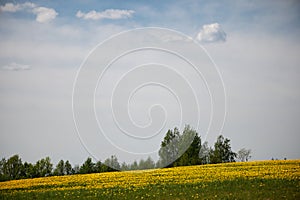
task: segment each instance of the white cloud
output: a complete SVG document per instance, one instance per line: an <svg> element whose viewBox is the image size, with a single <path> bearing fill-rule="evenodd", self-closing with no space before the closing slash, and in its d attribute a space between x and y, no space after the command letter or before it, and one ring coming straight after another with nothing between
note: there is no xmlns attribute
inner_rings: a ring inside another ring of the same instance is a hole
<svg viewBox="0 0 300 200"><path fill-rule="evenodd" d="M5 5L0 7L0 11L5 12L15 12L21 9L21 8L20 4L6 3Z"/></svg>
<svg viewBox="0 0 300 200"><path fill-rule="evenodd" d="M27 2L20 4L6 3L4 6L0 6L0 11L5 12L16 12L18 11L32 8L37 7L36 4L30 2Z"/></svg>
<svg viewBox="0 0 300 200"><path fill-rule="evenodd" d="M30 70L31 69L29 65L18 64L13 62L14 63L11 63L8 65L3 66L2 68L3 70L14 71L26 70Z"/></svg>
<svg viewBox="0 0 300 200"><path fill-rule="evenodd" d="M36 17L36 21L42 23L48 22L54 19L55 19L58 14L55 10L51 8L41 7L37 7L33 9L32 12L37 15Z"/></svg>
<svg viewBox="0 0 300 200"><path fill-rule="evenodd" d="M24 2L26 3L19 4L7 3L3 6L0 6L0 11L5 12L9 12L26 11L32 13L36 15L36 21L42 23L48 22L54 19L55 19L58 14L54 9L50 8L43 7L39 7L35 4L30 2Z"/></svg>
<svg viewBox="0 0 300 200"><path fill-rule="evenodd" d="M206 43L221 42L225 42L226 40L226 34L223 30L220 24L216 23L211 24L203 25L203 26L200 32L198 33L197 38L200 42Z"/></svg>
<svg viewBox="0 0 300 200"><path fill-rule="evenodd" d="M101 12L96 12L95 10L89 11L91 12L84 13L79 10L76 14L76 17L86 19L98 20L103 19L118 19L129 18L133 15L135 11L131 10L126 10L112 9L108 9Z"/></svg>

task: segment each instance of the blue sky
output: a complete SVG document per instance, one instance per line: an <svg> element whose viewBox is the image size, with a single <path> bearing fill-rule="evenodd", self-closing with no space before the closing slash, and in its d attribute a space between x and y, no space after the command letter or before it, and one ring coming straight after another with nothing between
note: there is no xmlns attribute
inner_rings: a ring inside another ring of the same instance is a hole
<svg viewBox="0 0 300 200"><path fill-rule="evenodd" d="M0 147L1 157L8 157L17 153L25 160L33 161L49 155L55 162L62 158L70 160L74 163L80 163L89 155L82 146L76 134L72 116L72 89L78 68L84 59L95 46L109 37L122 31L142 27L161 27L179 31L193 38L207 50L219 68L226 88L228 101L226 122L222 134L230 138L236 151L244 147L253 149L253 159L290 158L299 158L299 126L300 110L299 105L300 95L299 91L300 71L299 67L300 3L295 1L171 1L49 1L0 1L0 125L1 129ZM207 139L211 146L217 135L210 135ZM106 149L99 159L103 159L112 152ZM169 123L171 129L177 123ZM119 74L118 69L111 74ZM202 132L201 128L197 131Z"/></svg>

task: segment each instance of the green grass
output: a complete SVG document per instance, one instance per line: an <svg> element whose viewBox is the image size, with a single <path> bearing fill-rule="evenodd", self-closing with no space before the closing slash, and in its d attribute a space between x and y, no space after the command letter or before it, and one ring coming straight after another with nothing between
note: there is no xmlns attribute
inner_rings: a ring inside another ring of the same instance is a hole
<svg viewBox="0 0 300 200"><path fill-rule="evenodd" d="M198 184L183 184L157 185L141 188L132 188L131 190L115 187L116 188L100 189L84 189L74 190L54 191L36 192L34 191L28 192L20 190L12 194L8 191L3 192L1 195L1 199L74 199L188 199L256 199L300 199L300 192L299 181L288 181L277 179L270 180L258 179L250 180L240 179L220 182L218 181L212 182L204 185L200 183Z"/></svg>

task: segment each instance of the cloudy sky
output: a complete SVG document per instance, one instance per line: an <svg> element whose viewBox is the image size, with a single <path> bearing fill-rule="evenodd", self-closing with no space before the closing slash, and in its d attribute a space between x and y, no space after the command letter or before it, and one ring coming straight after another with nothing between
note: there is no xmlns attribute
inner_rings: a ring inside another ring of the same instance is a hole
<svg viewBox="0 0 300 200"><path fill-rule="evenodd" d="M192 110L194 103L201 105L203 120L198 127L192 114L180 123L180 112L176 98L185 83L178 82L172 86L178 89L175 96L155 80L155 84L150 85L135 93L133 101L128 103L128 107L132 121L126 120L125 111L116 111L120 122L124 123L123 128L130 128L132 122L140 128L146 127L152 121L157 128L147 130L158 131L156 139L149 141L150 146L144 146L143 142L130 143L125 140L119 141L118 145L138 153L144 148L157 150L166 130L175 126L182 128L182 124L190 123L211 146L217 135L221 134L231 139L234 151L244 147L252 149L252 160L261 160L285 157L291 159L299 158L300 100L300 56L300 4L296 1L189 1L127 1L75 1L71 4L67 1L0 1L0 147L0 157L8 157L14 154L19 154L23 160L34 162L42 157L50 156L55 163L60 159L67 159L76 165L90 156L89 148L93 149L92 156L102 160L109 155L117 154L106 139L94 139L93 129L76 130L73 118L72 105L72 94L75 78L82 63L96 46L111 36L127 30L145 27L158 27L175 30L187 36L186 40L192 39L207 51L219 71L225 87L227 113L224 127L206 135L206 128L210 118L209 95L202 81L197 81L189 67L166 54L155 51L136 52L121 60L109 69L101 81L103 88L99 87L96 93L96 118L106 124L105 134L112 138L121 138L122 131L118 132L109 121L111 115L103 115L118 107L121 101L109 100L115 82L135 66L154 61L164 65L141 68L140 74L131 74L128 79L140 84L139 80L146 79L152 81L151 76L172 80L180 75L187 77L198 98L197 102L190 101L190 107L183 109ZM118 51L119 46L125 45L129 48L135 44L134 40L118 39L97 55L105 57ZM94 120L85 115L83 105L75 113L80 115L86 126ZM190 55L206 54L187 48L183 44L181 48ZM170 66L182 71L178 74L166 71L161 74L159 70L170 70ZM129 161L137 157L119 154L121 160ZM148 108L154 105L149 117ZM159 105L161 109L154 109L155 105ZM142 73L151 68L148 74ZM85 99L86 103L89 104L90 99ZM129 90L125 86L122 91Z"/></svg>

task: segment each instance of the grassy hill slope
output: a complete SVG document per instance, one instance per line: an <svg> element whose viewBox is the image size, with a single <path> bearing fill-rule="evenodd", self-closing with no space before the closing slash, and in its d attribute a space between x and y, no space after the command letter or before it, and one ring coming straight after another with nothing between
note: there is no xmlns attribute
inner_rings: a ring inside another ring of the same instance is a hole
<svg viewBox="0 0 300 200"><path fill-rule="evenodd" d="M58 176L0 182L0 199L300 199L300 160L291 160L287 161L266 161L207 165L180 167L164 169L135 171L133 172L116 172L80 175Z"/></svg>

